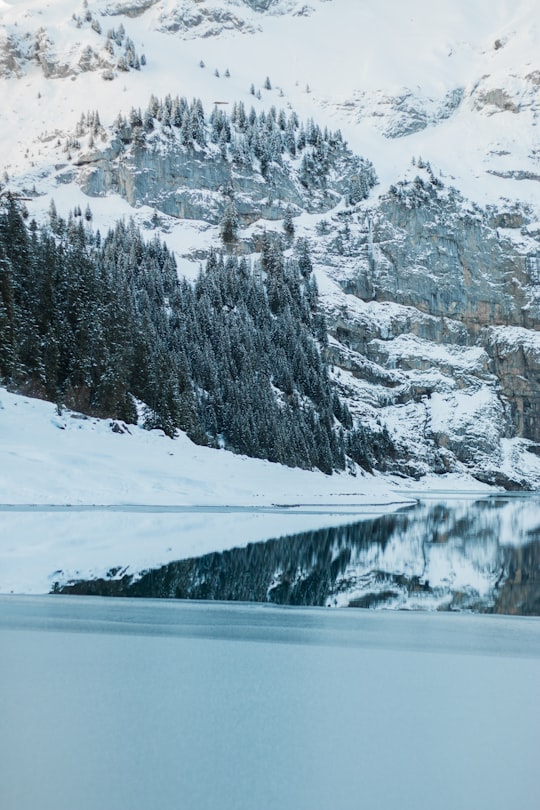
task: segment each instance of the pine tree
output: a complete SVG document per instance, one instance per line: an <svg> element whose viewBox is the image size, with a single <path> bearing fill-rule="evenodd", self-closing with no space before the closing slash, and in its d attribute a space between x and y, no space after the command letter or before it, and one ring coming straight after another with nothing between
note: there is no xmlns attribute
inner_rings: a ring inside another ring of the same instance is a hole
<svg viewBox="0 0 540 810"><path fill-rule="evenodd" d="M9 378L13 374L15 362L14 327L14 320L15 316L11 265L5 253L2 242L0 240L0 377Z"/></svg>
<svg viewBox="0 0 540 810"><path fill-rule="evenodd" d="M291 207L287 206L283 222L283 228L288 239L291 240L294 236L295 231Z"/></svg>
<svg viewBox="0 0 540 810"><path fill-rule="evenodd" d="M238 213L233 200L232 199L227 202L220 224L220 235L225 245L229 246L236 242L239 224Z"/></svg>

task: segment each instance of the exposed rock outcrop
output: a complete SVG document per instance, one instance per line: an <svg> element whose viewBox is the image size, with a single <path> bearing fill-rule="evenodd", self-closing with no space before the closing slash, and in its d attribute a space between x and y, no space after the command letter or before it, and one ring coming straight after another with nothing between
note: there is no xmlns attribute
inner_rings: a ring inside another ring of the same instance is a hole
<svg viewBox="0 0 540 810"><path fill-rule="evenodd" d="M503 395L511 405L511 419L515 434L540 443L540 332L514 328L489 328L487 335L486 347L490 355L494 371L500 383Z"/></svg>
<svg viewBox="0 0 540 810"><path fill-rule="evenodd" d="M506 227L527 228L524 211L494 212L471 208L454 190L446 190L429 175L394 188L367 212L334 219L335 226L318 249L318 257L347 295L328 306L327 315L336 341L331 348L335 363L351 375L339 378L343 393L350 398L352 410L363 419L380 420L394 426L395 434L403 443L401 457L404 472L456 469L462 464L484 480L511 487L527 485L526 460L520 462L517 451L504 450L504 442L514 436L540 442L538 395L540 388L540 327L536 277L538 244L530 240L518 245Z"/></svg>
<svg viewBox="0 0 540 810"><path fill-rule="evenodd" d="M199 0L196 4L189 0L182 0L182 2L170 3L163 3L159 15L159 26L160 30L188 39L201 37L205 38L218 36L224 31L235 31L243 33L252 33L259 30L258 14L307 14L310 7L293 0L232 0L225 7ZM249 14L248 10L255 11L257 15ZM133 4L133 0L126 0L127 3Z"/></svg>
<svg viewBox="0 0 540 810"><path fill-rule="evenodd" d="M524 308L528 301L526 288L529 281L525 259L508 240L501 239L496 231L486 224L483 212L467 210L457 194L438 192L433 185L418 179L408 189L399 189L383 198L371 221L368 244L371 259L358 279L360 297L397 301L439 318L448 318L465 323L468 332L474 335L485 325L527 325L528 313Z"/></svg>
<svg viewBox="0 0 540 810"><path fill-rule="evenodd" d="M112 191L121 195L135 208L146 203L173 217L219 223L232 194L242 224L246 225L259 219L275 220L283 217L288 207L297 212L323 213L333 209L344 195L350 195L361 182L367 188L374 183L374 173L370 163L354 156L344 144L336 143L326 154L324 176L313 185L303 178L301 158L272 160L265 168L258 159L235 159L231 148L225 144L202 147L192 142L188 147L181 144L178 131L156 132L149 136L140 127L126 135L117 135L102 149L82 150L75 155L73 163L78 181L85 192L91 196L102 196ZM69 178L74 176L70 169Z"/></svg>

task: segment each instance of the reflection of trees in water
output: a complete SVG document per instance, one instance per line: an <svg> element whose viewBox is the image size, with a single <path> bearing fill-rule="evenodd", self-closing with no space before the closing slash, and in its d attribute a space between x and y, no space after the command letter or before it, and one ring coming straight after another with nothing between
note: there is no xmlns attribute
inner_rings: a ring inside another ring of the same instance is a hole
<svg viewBox="0 0 540 810"><path fill-rule="evenodd" d="M540 531L535 531L531 536L531 542L524 546L505 549L505 567L506 575L500 584L493 612L520 615L540 615Z"/></svg>
<svg viewBox="0 0 540 810"><path fill-rule="evenodd" d="M322 605L336 603L362 607L407 605L513 613L540 614L540 528L529 530L531 523L540 526L540 511L536 502L491 499L478 501L458 501L422 504L412 509L345 526L328 528L172 563L146 573L135 582L129 575L117 580L99 580L67 586L65 592L176 598L271 602L294 605ZM518 547L500 544L510 539L524 544ZM531 506L538 511L538 521L531 517ZM513 537L504 536L510 529Z"/></svg>

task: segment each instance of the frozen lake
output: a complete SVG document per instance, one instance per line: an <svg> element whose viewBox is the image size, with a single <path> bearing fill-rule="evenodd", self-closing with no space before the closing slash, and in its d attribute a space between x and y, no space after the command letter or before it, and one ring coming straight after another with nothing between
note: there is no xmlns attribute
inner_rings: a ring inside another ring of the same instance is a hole
<svg viewBox="0 0 540 810"><path fill-rule="evenodd" d="M400 807L428 810L535 808L538 800L538 756L540 749L540 619L534 618L390 612L354 611L178 601L0 596L1 694L0 755L0 807L9 810L142 810L172 808L187 810L310 810L365 807L379 810Z"/></svg>

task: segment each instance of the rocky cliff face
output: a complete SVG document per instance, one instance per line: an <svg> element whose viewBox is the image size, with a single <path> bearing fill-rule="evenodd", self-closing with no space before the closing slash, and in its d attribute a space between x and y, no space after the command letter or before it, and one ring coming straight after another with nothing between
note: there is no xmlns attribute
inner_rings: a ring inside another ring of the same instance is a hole
<svg viewBox="0 0 540 810"><path fill-rule="evenodd" d="M296 174L276 165L272 169L272 177L269 183L259 171L234 165L217 150L205 151L173 145L164 150L154 150L135 144L126 149L117 141L105 152L83 155L75 160L74 165L82 170L77 175L82 188L90 196L103 196L111 192L118 193L133 206L149 205L170 216L183 219L204 221L217 224L223 216L230 190L234 191L235 203L242 222L246 225L260 219L276 220L283 217L288 204L296 210L327 210L335 205L338 192L330 193L326 202L320 199L316 202L309 198L299 182Z"/></svg>
<svg viewBox="0 0 540 810"><path fill-rule="evenodd" d="M540 442L540 406L539 402L540 380L540 341L537 326L535 330L494 328L488 329L486 347L490 356L494 372L501 383L503 394L508 400L511 406L511 422L516 435Z"/></svg>
<svg viewBox="0 0 540 810"><path fill-rule="evenodd" d="M116 192L136 208L146 203L169 217L218 224L232 195L242 225L280 221L287 211L315 215L298 235L306 234L320 272L334 284L322 295L333 340L329 349L336 379L355 416L376 431L387 424L399 451L382 466L409 475L467 469L482 480L511 487L534 486L540 482L535 444L540 444L539 395L540 387L540 300L537 286L540 248L527 208L483 209L467 202L455 189L445 187L426 164L419 165L413 180L394 185L376 201L350 202L359 173L371 171L368 164L341 147L330 163L325 183L312 188L302 179L300 157L271 163L263 169L258 161L236 161L230 144L182 145L179 135L156 124L150 136L141 130L118 132L100 148L76 149L66 179L75 179L90 197ZM252 253L257 250L257 229L248 237L239 233L236 250Z"/></svg>
<svg viewBox="0 0 540 810"><path fill-rule="evenodd" d="M371 163L353 155L344 143L329 136L321 149L325 158L316 157L318 171L309 173L303 159L313 157L318 147L308 144L305 151L287 154L281 142L287 137L274 123L272 134L258 133L274 145L275 159L268 159L267 146L254 152L242 132L232 133L226 141L209 135L202 145L191 140L184 145L180 127L160 125L154 118L151 133L145 131L141 122L134 127L123 121L109 139L102 129L106 144L96 148L93 136L85 145L75 137L68 139L72 149L71 166L61 176L62 183L76 180L86 194L97 197L116 192L135 208L147 204L174 218L219 223L229 200L233 198L241 223L247 225L255 221L283 219L287 208L293 213L325 213L335 208L342 198L357 194L365 196L376 179ZM80 134L87 135L87 127L81 127Z"/></svg>
<svg viewBox="0 0 540 810"><path fill-rule="evenodd" d="M536 312L524 308L529 302L526 288L531 282L526 270L526 257L519 254L510 241L488 225L483 212L467 210L459 196L452 192L443 193L431 182L425 182L419 177L409 187L398 189L383 197L372 219L368 242L371 254L366 273L358 274L360 297L398 301L442 320L449 319L465 325L470 339L474 338L480 330L489 325L508 325L525 326L536 321Z"/></svg>
<svg viewBox="0 0 540 810"><path fill-rule="evenodd" d="M404 443L404 458L411 458L414 445L416 460L440 471L464 464L485 480L515 485L527 478L515 456L506 458L504 440L516 436L539 443L538 401L540 326L536 272L540 243L527 237L526 216L471 208L453 189L448 190L423 170L413 182L394 187L374 205L357 212L342 212L319 242L318 257L345 294L328 304L328 313L336 341L332 349L336 363L349 373L342 378L343 391L355 401L358 413L392 423Z"/></svg>

